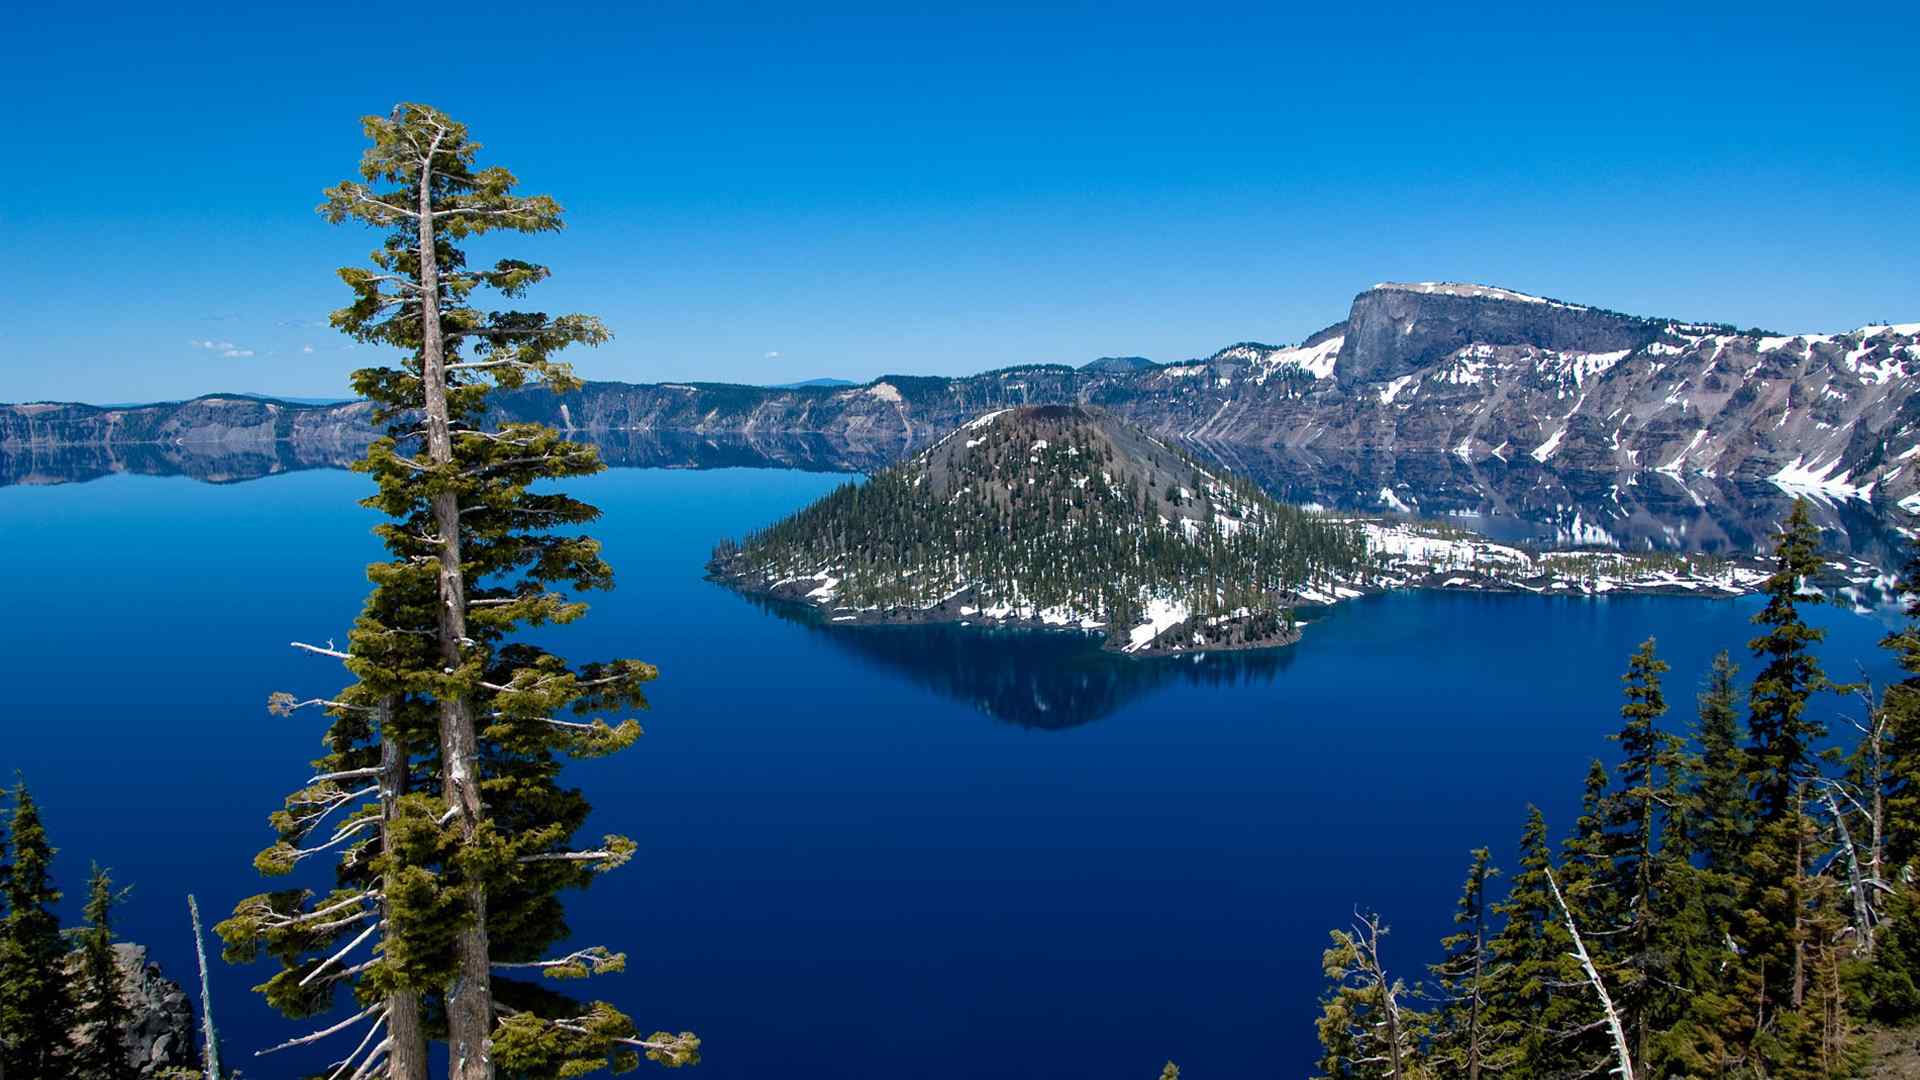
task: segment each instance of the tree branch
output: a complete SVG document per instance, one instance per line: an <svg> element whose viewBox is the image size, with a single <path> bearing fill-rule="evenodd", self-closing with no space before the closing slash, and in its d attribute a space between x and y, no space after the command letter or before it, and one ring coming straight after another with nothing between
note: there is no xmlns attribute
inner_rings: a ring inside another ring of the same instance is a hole
<svg viewBox="0 0 1920 1080"><path fill-rule="evenodd" d="M312 1043L345 1029L376 1012L381 1013L381 1020L385 1015L384 1001L370 1006L358 1013L329 1027L266 1049L256 1051L254 1056L264 1056L284 1050Z"/></svg>
<svg viewBox="0 0 1920 1080"><path fill-rule="evenodd" d="M319 655L331 657L343 660L352 658L351 654L328 647L321 647L297 641L290 642L291 647Z"/></svg>
<svg viewBox="0 0 1920 1080"><path fill-rule="evenodd" d="M363 942L377 930L387 925L384 919L370 925L344 947L324 961L297 984L300 987L304 987Z"/></svg>
<svg viewBox="0 0 1920 1080"><path fill-rule="evenodd" d="M1566 903L1551 869L1548 865L1544 871L1554 898L1561 910L1574 947L1573 956L1579 961L1598 997L1614 1044L1617 1066L1610 1071L1618 1074L1622 1080L1634 1080L1632 1060L1622 1023L1598 970L1587 951L1570 909Z"/></svg>

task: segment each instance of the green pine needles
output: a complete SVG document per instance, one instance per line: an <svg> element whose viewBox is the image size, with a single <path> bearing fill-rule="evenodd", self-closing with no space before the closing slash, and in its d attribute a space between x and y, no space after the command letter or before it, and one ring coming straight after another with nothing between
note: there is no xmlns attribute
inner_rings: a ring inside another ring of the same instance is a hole
<svg viewBox="0 0 1920 1080"><path fill-rule="evenodd" d="M1280 638L1286 610L1301 589L1353 579L1367 562L1364 540L1352 525L1277 502L1243 480L1205 470L1193 459L1100 410L1075 405L1012 409L980 418L909 461L837 490L787 519L714 551L714 571L731 580L765 583L809 579L808 590L828 579L836 608L918 613L963 595L966 607L1102 625L1122 640L1152 604L1169 605L1196 619L1196 632L1209 630L1208 617L1237 617L1266 627L1255 639Z"/></svg>
<svg viewBox="0 0 1920 1080"><path fill-rule="evenodd" d="M1477 1076L1670 1078L1711 1077L1829 1080L1858 1075L1866 1050L1862 1024L1920 1021L1920 819L1914 785L1919 682L1912 676L1876 697L1869 688L1832 685L1811 650L1822 632L1805 621L1803 606L1823 600L1806 582L1820 561L1817 531L1798 504L1777 536L1775 567L1749 648L1757 664L1742 724L1738 667L1722 652L1706 673L1688 735L1674 729L1663 682L1670 669L1649 639L1627 661L1614 767L1594 762L1587 774L1581 813L1556 851L1541 813L1530 808L1505 899L1488 903L1485 888L1495 873L1486 850L1472 852L1455 923L1419 999L1386 978L1377 920L1335 934L1322 1017L1322 1076L1359 1078ZM1854 691L1864 709L1850 748L1824 748L1836 690ZM1908 609L1909 625L1883 642L1909 674L1920 670L1920 601ZM1920 558L1909 564L1903 592L1920 592Z"/></svg>
<svg viewBox="0 0 1920 1080"><path fill-rule="evenodd" d="M344 648L299 646L340 661L354 681L328 698L274 694L268 707L280 716L318 710L331 719L312 777L271 818L279 839L255 861L262 873L306 879L309 859L332 864L330 888L299 884L246 899L217 928L231 962L270 956L280 969L258 989L288 1017L347 1014L285 1047L336 1037L345 1042L341 1074L424 1080L429 1041L446 1042L450 1078L553 1077L631 1068L643 1057L671 1066L698 1061L699 1040L689 1032L644 1034L613 1005L560 994L549 981L621 971L625 956L599 945L556 952L569 936L561 896L629 860L636 845L620 835L577 843L590 804L560 778L566 760L615 753L634 743L654 666L631 658L576 664L520 638L526 628L574 621L587 611L577 594L613 585L597 543L579 532L599 511L547 485L600 470L597 452L537 423L485 424L490 392L535 383L561 392L580 385L559 351L610 337L594 317L479 308L474 301L487 291L513 301L550 274L545 267L512 258L472 268L458 242L494 230L536 234L561 228L561 208L551 197L521 195L505 168L479 166L466 128L429 106L406 104L364 123L369 142L358 179L330 188L319 210L330 222L359 222L381 232L370 266L340 270L353 298L332 323L357 341L393 351L395 364L356 371L352 383L387 429L358 465L377 485L365 504L387 516L376 530L391 556L367 569L372 588Z"/></svg>
<svg viewBox="0 0 1920 1080"><path fill-rule="evenodd" d="M127 1051L126 1042L134 1017L122 990L122 979L113 946L112 912L122 897L114 888L110 873L96 864L92 867L84 913L87 925L78 932L78 958L74 968L75 997L73 1055L76 1074L98 1080L135 1080L138 1074Z"/></svg>
<svg viewBox="0 0 1920 1080"><path fill-rule="evenodd" d="M74 1023L75 997L64 972L68 952L54 907L62 897L52 878L53 849L38 807L23 781L9 792L11 805L4 830L0 830L0 938L0 1067L0 1074L10 1077L52 1077L66 1074L69 1033Z"/></svg>
<svg viewBox="0 0 1920 1080"><path fill-rule="evenodd" d="M11 806L0 812L0 1076L73 1080L135 1080L137 1074L129 1041L133 1016L113 944L112 913L122 897L104 868L93 866L84 907L85 926L63 932L54 909L62 897L51 876L53 849L37 803L23 781L1 794Z"/></svg>

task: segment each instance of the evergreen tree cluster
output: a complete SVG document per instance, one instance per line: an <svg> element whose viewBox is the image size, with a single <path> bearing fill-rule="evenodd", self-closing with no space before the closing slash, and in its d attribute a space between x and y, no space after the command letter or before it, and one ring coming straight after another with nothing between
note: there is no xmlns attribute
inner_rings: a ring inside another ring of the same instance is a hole
<svg viewBox="0 0 1920 1080"><path fill-rule="evenodd" d="M89 881L84 927L64 933L54 910L62 895L52 877L53 848L37 804L23 781L6 793L9 806L0 815L0 1076L73 1080L132 1080L137 1075L127 1043L132 1017L113 949L112 912L119 898L108 873L95 864Z"/></svg>
<svg viewBox="0 0 1920 1080"><path fill-rule="evenodd" d="M1181 603L1193 616L1280 611L1302 588L1351 578L1366 562L1365 540L1354 526L1275 501L1240 478L1207 471L1189 457L1100 412L1079 407L1053 406L1011 410L975 422L914 459L838 489L796 514L714 552L716 569L777 580L826 574L837 579L836 603L847 608L927 608L968 587L976 607L1067 610L1123 629L1154 599Z"/></svg>
<svg viewBox="0 0 1920 1080"><path fill-rule="evenodd" d="M1556 850L1541 812L1530 807L1505 895L1490 888L1498 872L1485 848L1472 853L1451 933L1425 977L1407 985L1391 977L1380 955L1381 925L1370 916L1335 934L1325 960L1331 982L1320 1019L1321 1077L1406 1079L1456 1076L1833 1078L1858 1075L1864 1063L1863 1025L1920 1020L1920 713L1920 600L1908 607L1906 626L1883 641L1908 677L1876 696L1870 686L1832 683L1812 652L1824 633L1804 619L1804 607L1824 599L1805 583L1819 568L1818 532L1799 503L1778 534L1774 568L1748 649L1756 666L1742 705L1737 666L1724 651L1705 675L1690 731L1672 725L1663 680L1670 670L1649 639L1627 661L1615 767L1591 763L1580 815ZM1849 740L1835 740L1824 720L1850 692L1866 707ZM1903 591L1920 594L1920 555L1905 568Z"/></svg>

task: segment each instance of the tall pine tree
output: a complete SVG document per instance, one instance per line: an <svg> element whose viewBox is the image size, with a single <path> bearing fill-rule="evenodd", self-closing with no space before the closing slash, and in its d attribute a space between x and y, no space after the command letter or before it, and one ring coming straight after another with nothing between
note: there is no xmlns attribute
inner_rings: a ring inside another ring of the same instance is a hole
<svg viewBox="0 0 1920 1080"><path fill-rule="evenodd" d="M118 900L110 875L96 864L92 869L84 913L88 924L80 933L73 988L76 1003L72 1069L77 1080L135 1080L138 1074L129 1053L128 1038L133 1018L113 948L112 911Z"/></svg>
<svg viewBox="0 0 1920 1080"><path fill-rule="evenodd" d="M1767 602L1751 621L1765 629L1748 644L1760 665L1749 691L1747 772L1761 823L1772 823L1799 814L1801 788L1816 772L1815 746L1826 733L1825 724L1807 712L1808 699L1830 685L1811 649L1825 638L1825 632L1805 622L1801 605L1824 602L1824 596L1805 585L1821 567L1819 531L1809 518L1805 501L1798 499L1776 538L1775 567L1762 589Z"/></svg>
<svg viewBox="0 0 1920 1080"><path fill-rule="evenodd" d="M1916 547L1904 566L1898 589L1908 595L1903 626L1882 638L1881 647L1890 653L1905 676L1887 687L1881 700L1888 731L1889 780L1886 798L1886 860L1895 873L1920 857L1920 547Z"/></svg>
<svg viewBox="0 0 1920 1080"><path fill-rule="evenodd" d="M1881 923L1875 938L1874 962L1863 974L1873 1019L1889 1023L1905 1022L1920 1016L1920 889L1915 888L1920 874L1920 770L1920 546L1913 549L1900 575L1899 591L1907 596L1904 624L1880 641L1903 673L1903 677L1885 688L1880 704L1880 720L1885 732L1883 800L1884 832L1881 873L1877 875Z"/></svg>
<svg viewBox="0 0 1920 1080"><path fill-rule="evenodd" d="M582 794L559 783L564 759L618 752L639 737L637 723L599 714L643 707L654 667L629 658L577 666L516 637L522 628L573 621L586 610L574 594L612 584L597 543L575 531L598 516L594 507L536 484L598 471L598 454L540 424L485 424L488 392L532 383L565 392L580 382L553 354L570 344L604 342L608 332L591 316L480 310L470 302L480 289L514 299L548 276L547 268L513 258L472 269L457 242L493 230L539 233L561 228L561 208L548 196L522 196L505 168L478 168L466 128L429 106L406 104L363 123L370 142L358 179L330 188L320 212L332 222L358 221L385 232L371 266L340 271L354 298L332 321L358 341L399 351L398 365L357 371L353 384L388 430L359 465L378 485L366 504L389 517L377 530L393 557L369 569L375 590L345 652L331 651L359 681L324 703L335 724L317 782L338 785L320 796L350 802L352 865L342 867L347 900L274 893L228 926L229 951L261 941L282 960L285 1012L316 1012L328 1005L334 976L348 971L362 1018L376 1025L403 1011L443 1018L451 1080L488 1080L497 1068L511 1075L577 1075L601 1066L630 1067L641 1055L672 1066L697 1060L698 1040L689 1033L640 1035L630 1019L606 1002L584 1002L511 976L514 970L558 980L621 970L625 956L595 945L555 957L547 951L568 935L559 894L627 861L635 845L619 835L582 847L572 843L589 810ZM288 834L281 819L283 841L263 868L275 870L328 841ZM357 926L344 947L320 911L342 902ZM366 960L353 957L376 929L378 953Z"/></svg>
<svg viewBox="0 0 1920 1080"><path fill-rule="evenodd" d="M1737 666L1725 650L1717 654L1698 699L1694 734L1698 754L1691 771L1686 835L1689 857L1704 870L1723 875L1738 874L1754 816L1748 784L1738 715Z"/></svg>
<svg viewBox="0 0 1920 1080"><path fill-rule="evenodd" d="M1510 1016L1494 1024L1489 1005L1490 988L1497 982L1499 959L1492 954L1492 926L1486 888L1499 871L1491 865L1489 851L1483 847L1472 852L1464 886L1454 914L1455 932L1442 940L1443 959L1431 968L1439 998L1430 1045L1430 1060L1437 1074L1478 1080L1483 1073L1502 1073L1509 1069L1517 1057L1517 1024Z"/></svg>
<svg viewBox="0 0 1920 1080"><path fill-rule="evenodd" d="M1511 1033L1509 1075L1547 1078L1585 1076L1605 1052L1605 1036L1599 1033L1600 1016L1590 995L1580 991L1585 978L1571 956L1573 944L1547 882L1553 854L1545 820L1538 808L1530 806L1519 844L1519 861L1505 899L1492 907L1504 923L1490 950L1495 969L1490 982L1485 1022L1491 1030Z"/></svg>
<svg viewBox="0 0 1920 1080"><path fill-rule="evenodd" d="M1740 942L1744 989L1757 1034L1771 1033L1790 1057L1800 1045L1792 1031L1800 1021L1789 1016L1804 1005L1808 985L1809 889L1808 867L1819 841L1805 811L1810 786L1818 775L1817 743L1826 733L1825 724L1807 711L1811 697L1831 686L1812 651L1825 632L1806 623L1800 606L1824 600L1805 584L1820 568L1819 536L1803 500L1798 500L1776 538L1775 569L1763 586L1766 603L1752 621L1766 629L1748 643L1760 666L1749 692L1747 778L1758 822L1744 861Z"/></svg>
<svg viewBox="0 0 1920 1080"><path fill-rule="evenodd" d="M1753 818L1738 711L1737 667L1725 650L1715 656L1698 696L1693 726L1694 752L1685 756L1677 826L1667 842L1672 859L1664 864L1667 876L1667 980L1676 999L1672 1018L1654 1038L1647 1063L1655 1075L1718 1076L1728 1071L1744 1052L1749 1015L1744 994L1728 981L1739 959L1730 937L1740 905L1738 895L1745 872L1745 856Z"/></svg>
<svg viewBox="0 0 1920 1080"><path fill-rule="evenodd" d="M1593 924L1595 946L1618 976L1614 997L1627 1030L1635 1066L1644 1068L1649 1059L1652 1035L1669 1026L1684 998L1673 976L1680 902L1686 894L1677 879L1684 873L1682 843L1669 850L1668 841L1677 837L1683 817L1686 762L1683 740L1659 727L1667 711L1661 679L1670 666L1658 658L1651 637L1633 653L1623 680L1626 702L1620 710L1623 724L1611 738L1622 750L1615 773L1618 786L1604 800L1609 856L1595 885L1619 920L1615 925Z"/></svg>
<svg viewBox="0 0 1920 1080"><path fill-rule="evenodd" d="M65 971L66 948L53 907L62 896L52 883L51 866L54 853L37 806L23 780L10 791L11 807L5 832L11 839L11 859L0 867L0 898L4 898L5 917L0 920L0 1073L8 1077L48 1078L71 1075L69 1035L75 1018Z"/></svg>

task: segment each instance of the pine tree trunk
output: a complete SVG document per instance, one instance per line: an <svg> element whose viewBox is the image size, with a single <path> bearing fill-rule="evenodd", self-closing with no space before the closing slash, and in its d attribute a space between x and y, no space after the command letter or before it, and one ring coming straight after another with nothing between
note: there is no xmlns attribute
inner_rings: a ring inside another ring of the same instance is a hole
<svg viewBox="0 0 1920 1080"><path fill-rule="evenodd" d="M1805 995L1805 937L1803 907L1802 901L1805 857L1804 845L1805 833L1801 808L1796 804L1794 824L1796 834L1794 863L1790 894L1794 911L1792 928L1793 940L1793 968L1791 994L1792 1005L1797 1010L1803 1006Z"/></svg>
<svg viewBox="0 0 1920 1080"><path fill-rule="evenodd" d="M428 1080L427 1044L421 1021L419 995L412 991L395 991L387 996L387 1025L390 1043L387 1080ZM392 851L387 832L397 799L406 792L408 781L408 753L390 733L392 703L390 699L382 703L380 713L382 748L380 787L382 818L382 849L391 860ZM382 911L391 926L391 909ZM391 895L387 883L383 882L382 893Z"/></svg>
<svg viewBox="0 0 1920 1080"><path fill-rule="evenodd" d="M1479 1080L1481 1072L1481 1034L1480 1027L1481 995L1485 955L1484 920L1479 905L1484 902L1484 892L1476 899L1473 979L1470 1002L1468 1050L1468 1080Z"/></svg>
<svg viewBox="0 0 1920 1080"><path fill-rule="evenodd" d="M489 1040L493 1024L484 883L469 883L468 919L456 935L454 949L455 975L446 997L450 1080L493 1080ZM427 449L431 464L442 468L453 464L443 336L440 321L432 194L432 156L440 144L437 138L421 166L418 201L419 273L422 306L422 376ZM445 798L469 841L483 814L478 788L477 740L468 701L448 695L438 701ZM458 496L443 490L432 497L431 506L441 549L439 560L439 641L444 668L455 671L463 664L462 643L466 640L464 583Z"/></svg>
<svg viewBox="0 0 1920 1080"><path fill-rule="evenodd" d="M1640 836L1640 864L1637 875L1639 890L1636 915L1637 951L1636 965L1639 982L1634 1020L1636 1062L1645 1069L1649 1050L1648 1001L1650 997L1651 978L1652 862L1654 851L1654 801L1652 797L1654 775L1653 760L1649 757L1643 780L1648 796L1642 802L1642 816Z"/></svg>

